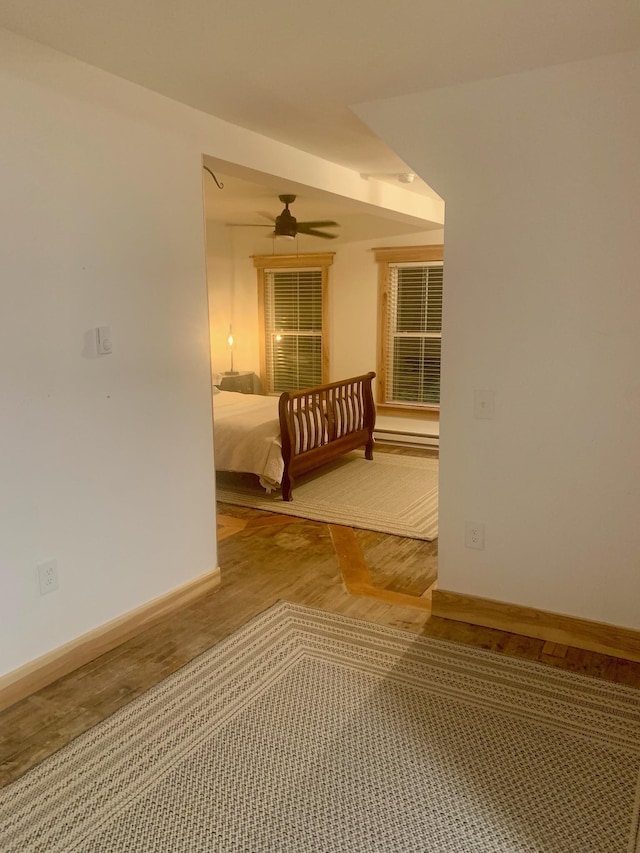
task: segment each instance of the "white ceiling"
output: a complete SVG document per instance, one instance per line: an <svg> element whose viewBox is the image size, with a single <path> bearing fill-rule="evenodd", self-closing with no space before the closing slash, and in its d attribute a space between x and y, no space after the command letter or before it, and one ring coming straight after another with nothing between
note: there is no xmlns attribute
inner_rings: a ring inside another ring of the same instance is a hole
<svg viewBox="0 0 640 853"><path fill-rule="evenodd" d="M0 26L42 43L201 110L365 174L393 175L411 170L348 109L352 104L590 57L640 48L640 2L636 0L359 0L323 0L322 4L295 0L237 0L223 3L205 0L0 0ZM276 214L282 209L276 196L288 187L237 186L239 209L224 209L232 200L233 177L224 192L208 188L214 219L237 222L254 209ZM327 200L311 192L317 206L308 207L304 192L300 194L293 212L300 219L331 218L344 223L341 234L375 235L380 219L343 205L337 197ZM411 187L416 192L430 192L419 179Z"/></svg>
<svg viewBox="0 0 640 853"><path fill-rule="evenodd" d="M221 118L365 173L404 171L406 167L348 110L351 104L640 47L640 3L636 0L365 0L323 0L319 4L302 0L226 0L0 0L0 26L4 27Z"/></svg>
<svg viewBox="0 0 640 853"><path fill-rule="evenodd" d="M293 244L287 240L273 238L273 221L285 205L278 199L281 194L294 194L296 199L289 208L298 221L336 221L339 227L327 227L318 229L334 235L334 239L325 239L299 234L295 248L299 251L331 250L340 244L364 240L383 240L393 237L410 235L443 227L438 223L415 220L385 209L373 214L370 207L354 200L267 176L263 182L250 181L223 171L212 158L205 158L205 164L211 168L223 189L219 189L213 177L205 173L203 180L207 221L220 223L232 229L232 239L250 253L291 252Z"/></svg>

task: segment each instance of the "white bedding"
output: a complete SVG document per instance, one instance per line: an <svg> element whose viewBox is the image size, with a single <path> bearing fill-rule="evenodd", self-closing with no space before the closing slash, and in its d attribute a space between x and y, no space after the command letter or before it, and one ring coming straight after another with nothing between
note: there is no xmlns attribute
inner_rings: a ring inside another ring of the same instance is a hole
<svg viewBox="0 0 640 853"><path fill-rule="evenodd" d="M216 470L255 473L260 479L261 485L269 491L280 485L284 468L282 456L278 412L278 398L225 391L219 391L213 396L214 412L214 453Z"/></svg>

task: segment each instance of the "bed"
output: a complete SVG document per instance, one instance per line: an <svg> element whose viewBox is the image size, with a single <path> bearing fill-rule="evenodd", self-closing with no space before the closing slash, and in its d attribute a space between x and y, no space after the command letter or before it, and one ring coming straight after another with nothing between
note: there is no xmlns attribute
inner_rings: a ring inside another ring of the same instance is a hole
<svg viewBox="0 0 640 853"><path fill-rule="evenodd" d="M291 501L295 478L328 462L354 449L364 447L366 459L372 459L375 416L372 388L373 371L363 375L298 391L282 393L279 397L244 394L214 389L214 445L216 470L253 473L257 475L262 486L269 491L281 486L283 500Z"/></svg>

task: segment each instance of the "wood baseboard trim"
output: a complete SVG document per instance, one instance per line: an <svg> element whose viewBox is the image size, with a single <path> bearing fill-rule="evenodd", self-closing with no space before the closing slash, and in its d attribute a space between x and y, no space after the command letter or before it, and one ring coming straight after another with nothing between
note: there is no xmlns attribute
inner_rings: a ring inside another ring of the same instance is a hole
<svg viewBox="0 0 640 853"><path fill-rule="evenodd" d="M503 602L437 589L432 592L432 616L440 617L510 632L625 659L640 662L640 631Z"/></svg>
<svg viewBox="0 0 640 853"><path fill-rule="evenodd" d="M7 708L139 634L159 621L205 594L216 590L220 584L220 569L218 567L177 588L96 628L1 677L0 682L0 711Z"/></svg>

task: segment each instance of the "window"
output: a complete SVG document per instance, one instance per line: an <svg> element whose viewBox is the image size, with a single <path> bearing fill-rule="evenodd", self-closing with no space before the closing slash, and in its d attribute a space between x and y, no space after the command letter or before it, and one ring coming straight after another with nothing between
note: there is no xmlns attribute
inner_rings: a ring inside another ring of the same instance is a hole
<svg viewBox="0 0 640 853"><path fill-rule="evenodd" d="M267 367L267 389L273 392L298 389L322 384L322 271L318 269L303 269L299 270L264 270L265 305L265 359Z"/></svg>
<svg viewBox="0 0 640 853"><path fill-rule="evenodd" d="M380 267L379 306L378 403L393 408L436 408L440 401L440 374L443 282L443 246L428 246L373 250Z"/></svg>
<svg viewBox="0 0 640 853"><path fill-rule="evenodd" d="M328 374L327 337L327 300L328 268L333 260L333 253L324 255L270 256L254 257L254 263L258 268L260 323L262 336L261 357L262 382L266 393L276 393L319 385L327 381Z"/></svg>

